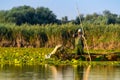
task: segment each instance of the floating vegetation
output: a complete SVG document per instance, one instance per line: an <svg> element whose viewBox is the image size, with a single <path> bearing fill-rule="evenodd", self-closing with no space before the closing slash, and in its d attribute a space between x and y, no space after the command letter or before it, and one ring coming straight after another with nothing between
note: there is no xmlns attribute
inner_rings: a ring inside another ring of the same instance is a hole
<svg viewBox="0 0 120 80"><path fill-rule="evenodd" d="M51 49L41 48L0 48L0 63L2 64L6 63L4 64L41 64L46 61L44 61L45 59L44 55L52 51L52 47Z"/></svg>
<svg viewBox="0 0 120 80"><path fill-rule="evenodd" d="M26 64L30 65L41 64L39 65L48 64L52 64L57 65L62 64L66 64L71 65L69 64L80 65L91 65L89 64L96 65L120 65L120 60L116 61L102 61L101 63L101 59L103 59L103 57L99 57L99 56L93 61L92 62L84 60L84 61L80 58L81 59L77 59L71 58L73 59L67 59L63 60L61 59L57 59L53 57L54 58L45 59L45 55L49 53L54 49L50 48L14 48L10 47L12 48L0 48L0 64L13 64L17 65ZM68 53L67 55L69 55Z"/></svg>

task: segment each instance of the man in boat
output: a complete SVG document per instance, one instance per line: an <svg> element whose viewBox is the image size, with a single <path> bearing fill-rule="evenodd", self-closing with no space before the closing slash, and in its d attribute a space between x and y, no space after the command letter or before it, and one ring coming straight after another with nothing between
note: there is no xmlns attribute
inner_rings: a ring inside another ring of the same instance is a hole
<svg viewBox="0 0 120 80"><path fill-rule="evenodd" d="M82 49L84 49L84 45L83 40L84 42L84 37L82 33L82 30L80 29L79 28L77 34L74 34L73 36L75 39L75 52L77 55L81 55L84 54L84 50ZM46 59L52 57L50 56L54 54L57 53L58 50L63 47L60 43L59 45L56 45L56 46L52 52L46 55L45 56Z"/></svg>
<svg viewBox="0 0 120 80"><path fill-rule="evenodd" d="M84 54L84 37L82 33L82 29L78 29L77 34L73 34L73 36L75 39L75 52L77 55L81 55Z"/></svg>

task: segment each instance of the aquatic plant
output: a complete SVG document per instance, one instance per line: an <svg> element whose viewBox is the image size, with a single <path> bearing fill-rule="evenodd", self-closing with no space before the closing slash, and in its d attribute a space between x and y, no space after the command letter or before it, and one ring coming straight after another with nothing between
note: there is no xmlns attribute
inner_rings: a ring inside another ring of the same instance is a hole
<svg viewBox="0 0 120 80"><path fill-rule="evenodd" d="M80 65L84 64L87 65L93 63L91 64L97 65L95 64L100 64L99 62L101 62L101 60L104 62L101 63L107 64L107 59L105 62L105 60L103 61L103 59L106 59L102 56L99 56L93 59L95 60L91 62L86 60L83 60L84 57L80 57L79 59L76 59L72 56L71 55L73 54L67 53L66 57L68 55L69 58L62 56L62 59L61 57L57 58L53 57L49 59L45 59L45 55L49 53L54 49L52 48L16 48L10 47L12 48L8 48L2 47L4 48L0 48L0 64L13 64L17 65L26 64L32 65L39 64L43 65L44 64L52 64L56 65L61 64L76 64ZM114 61L111 61L113 62L108 64L119 64L119 62L120 60L116 61L118 60ZM117 57L118 55L118 59L120 59L120 57L118 54ZM94 61L100 61L98 62L98 63ZM109 59L109 56L108 57Z"/></svg>

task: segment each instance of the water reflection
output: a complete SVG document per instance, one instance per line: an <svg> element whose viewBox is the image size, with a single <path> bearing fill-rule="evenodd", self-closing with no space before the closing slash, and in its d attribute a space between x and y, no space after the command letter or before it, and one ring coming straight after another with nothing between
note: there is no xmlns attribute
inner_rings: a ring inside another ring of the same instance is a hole
<svg viewBox="0 0 120 80"><path fill-rule="evenodd" d="M80 66L78 65L75 67L74 68L75 72L74 70L75 75L75 79L73 80L88 80L89 73L90 71L91 65L85 66Z"/></svg>
<svg viewBox="0 0 120 80"><path fill-rule="evenodd" d="M120 78L120 66L91 66L90 65L88 66L72 65L55 65L57 66L53 65L15 65L17 66L13 65L0 65L0 80L119 80Z"/></svg>

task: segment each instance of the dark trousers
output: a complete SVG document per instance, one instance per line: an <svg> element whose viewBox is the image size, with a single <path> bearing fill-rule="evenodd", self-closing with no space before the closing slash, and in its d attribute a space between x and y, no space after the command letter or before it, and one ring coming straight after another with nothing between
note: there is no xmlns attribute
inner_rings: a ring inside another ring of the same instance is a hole
<svg viewBox="0 0 120 80"><path fill-rule="evenodd" d="M77 55L81 55L84 54L84 49L83 51L84 47L82 45L79 45L75 46L75 52Z"/></svg>

